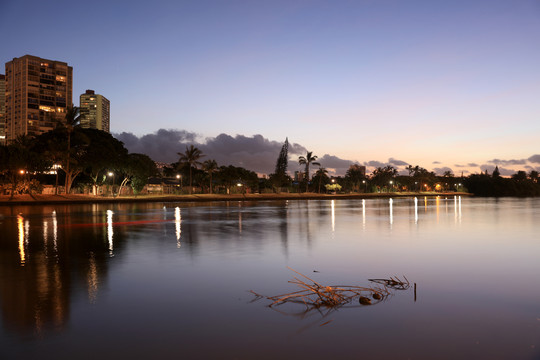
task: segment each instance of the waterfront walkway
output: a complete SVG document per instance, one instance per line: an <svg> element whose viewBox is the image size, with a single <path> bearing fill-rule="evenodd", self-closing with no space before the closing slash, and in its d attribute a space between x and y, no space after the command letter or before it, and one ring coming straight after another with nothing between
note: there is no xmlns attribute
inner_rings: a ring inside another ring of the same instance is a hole
<svg viewBox="0 0 540 360"><path fill-rule="evenodd" d="M133 196L109 197L86 195L71 194L67 195L42 195L32 194L16 195L12 197L8 195L0 195L0 205L39 204L70 203L103 203L126 202L194 202L217 201L254 201L277 200L297 200L320 199L359 199L382 198L409 197L440 196L470 196L473 194L460 192L422 192L418 193L412 192L392 192L390 193L328 194L306 193L255 194L234 194L230 195L214 194L170 195L145 195Z"/></svg>

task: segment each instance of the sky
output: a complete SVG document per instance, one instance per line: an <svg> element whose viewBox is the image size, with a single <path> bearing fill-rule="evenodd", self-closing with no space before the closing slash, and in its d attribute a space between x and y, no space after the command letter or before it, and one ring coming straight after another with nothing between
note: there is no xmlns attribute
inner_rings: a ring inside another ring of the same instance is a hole
<svg viewBox="0 0 540 360"><path fill-rule="evenodd" d="M297 157L311 150L332 174L343 174L351 163L365 164L370 172L375 166L393 165L402 171L406 165L417 165L440 174L448 169L458 176L498 168L504 176L519 170L540 170L540 0L423 0L238 1L234 0L151 1L0 0L1 64L26 54L67 62L74 70L74 104L86 89L92 89L111 100L111 131L133 152L146 152L156 161L174 162L189 143L206 150L208 158L216 158L219 165L253 165L259 173L271 172L285 138L292 144L289 171L300 170Z"/></svg>

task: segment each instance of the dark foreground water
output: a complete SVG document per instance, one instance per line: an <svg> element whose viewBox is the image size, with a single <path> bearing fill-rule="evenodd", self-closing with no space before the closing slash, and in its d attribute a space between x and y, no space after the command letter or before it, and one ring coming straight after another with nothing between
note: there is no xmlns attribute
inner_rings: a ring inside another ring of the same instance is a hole
<svg viewBox="0 0 540 360"><path fill-rule="evenodd" d="M0 359L107 359L111 358L232 359L540 359L540 199L484 199L451 197L443 198L319 201L240 202L196 204L180 203L116 204L0 207ZM256 300L249 290L270 296L298 290L288 282L295 275L288 266L323 284L371 286L370 278L406 277L412 286L407 290L393 290L384 301L367 307L355 302L330 312L323 308L306 313L303 305L286 305L270 309L268 299Z"/></svg>

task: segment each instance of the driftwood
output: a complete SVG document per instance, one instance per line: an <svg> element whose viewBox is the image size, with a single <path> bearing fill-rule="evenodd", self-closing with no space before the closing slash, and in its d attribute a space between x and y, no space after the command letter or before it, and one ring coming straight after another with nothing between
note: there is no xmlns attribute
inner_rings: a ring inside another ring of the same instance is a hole
<svg viewBox="0 0 540 360"><path fill-rule="evenodd" d="M273 296L267 296L259 294L250 289L250 292L256 296L254 300L265 299L272 301L268 306L273 307L286 304L301 304L305 306L304 311L294 314L284 313L288 315L299 315L303 317L314 310L319 312L324 318L330 312L344 306L357 306L372 305L385 300L392 294L391 290L405 290L409 288L410 284L406 277L402 280L397 277L392 277L388 279L367 279L376 285L369 287L339 285L325 286L302 274L288 267L292 271L305 280L295 277L288 282L296 285L301 289L297 291ZM357 300L358 304L354 304ZM328 322L321 325L326 325Z"/></svg>

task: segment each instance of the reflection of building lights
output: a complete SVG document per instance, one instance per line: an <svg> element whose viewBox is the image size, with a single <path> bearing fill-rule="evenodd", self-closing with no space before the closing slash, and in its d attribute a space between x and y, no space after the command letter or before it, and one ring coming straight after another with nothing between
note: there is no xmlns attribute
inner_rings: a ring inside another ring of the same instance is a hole
<svg viewBox="0 0 540 360"><path fill-rule="evenodd" d="M17 216L18 232L18 242L21 266L25 266L26 257L25 253L24 232L23 217L20 215Z"/></svg>
<svg viewBox="0 0 540 360"><path fill-rule="evenodd" d="M44 244L46 245L48 241L48 223L45 219L43 222L43 236ZM46 251L46 248L45 249Z"/></svg>
<svg viewBox="0 0 540 360"><path fill-rule="evenodd" d="M175 210L175 224L176 234L177 244L177 248L180 248L181 246L180 237L181 239L181 212L179 207L176 207Z"/></svg>
<svg viewBox="0 0 540 360"><path fill-rule="evenodd" d="M53 246L55 254L57 254L58 248L57 244L58 234L57 229L58 231L58 226L56 214L56 210L52 212L53 222Z"/></svg>
<svg viewBox="0 0 540 360"><path fill-rule="evenodd" d="M112 255L113 247L113 214L114 214L112 210L107 210L107 231L109 246L109 250L111 255Z"/></svg>

